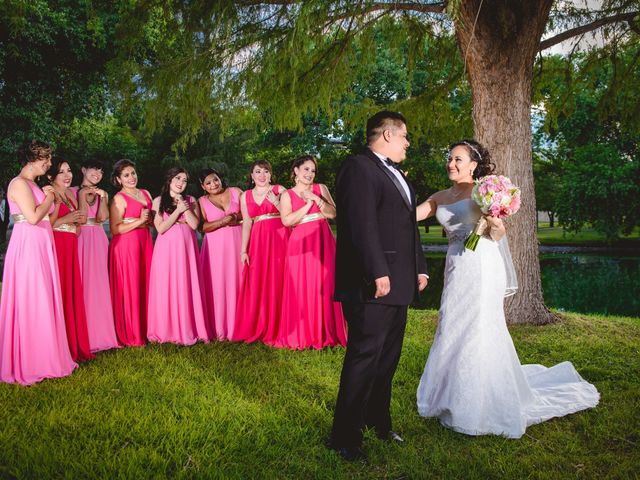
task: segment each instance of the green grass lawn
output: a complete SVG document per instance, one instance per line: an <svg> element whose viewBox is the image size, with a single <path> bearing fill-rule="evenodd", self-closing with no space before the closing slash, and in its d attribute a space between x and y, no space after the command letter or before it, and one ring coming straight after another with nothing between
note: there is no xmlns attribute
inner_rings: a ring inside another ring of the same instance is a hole
<svg viewBox="0 0 640 480"><path fill-rule="evenodd" d="M403 446L384 443L367 434L366 442L369 464L346 464L322 445L329 432L343 354L343 349L296 352L277 350L257 344L210 343L186 347L158 345L105 352L67 378L45 381L29 388L0 383L0 478L166 478L363 478L638 478L640 467L640 319L565 314L561 323L543 327L518 326L510 328L522 362L550 365L570 359L582 375L597 386L603 397L598 408L530 427L522 439L510 440L499 437L470 437L447 430L434 420L420 418L416 413L415 392L435 329L436 312L412 310L401 361L395 380L393 405L394 428L406 438Z"/></svg>

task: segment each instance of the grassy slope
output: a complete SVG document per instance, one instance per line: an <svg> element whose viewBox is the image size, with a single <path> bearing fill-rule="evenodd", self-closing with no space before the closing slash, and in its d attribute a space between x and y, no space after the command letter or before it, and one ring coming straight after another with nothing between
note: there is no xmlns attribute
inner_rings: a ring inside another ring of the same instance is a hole
<svg viewBox="0 0 640 480"><path fill-rule="evenodd" d="M415 410L415 392L435 329L435 313L412 310L402 358L395 380L393 408L394 427L405 436L405 446L389 445L367 436L368 465L343 463L322 445L329 431L343 353L341 349L299 352L279 351L264 346L221 343L184 347L157 345L102 353L68 378L45 381L29 389L0 383L0 476L30 478L65 476L72 478L204 477L247 478L567 478L628 478L640 475L640 415L640 319L569 315L560 324L542 327L513 327L511 331L522 362L549 365L570 359L585 378L594 383L603 395L599 408L531 427L520 441L496 437L469 437L446 430L433 419L420 419Z"/></svg>

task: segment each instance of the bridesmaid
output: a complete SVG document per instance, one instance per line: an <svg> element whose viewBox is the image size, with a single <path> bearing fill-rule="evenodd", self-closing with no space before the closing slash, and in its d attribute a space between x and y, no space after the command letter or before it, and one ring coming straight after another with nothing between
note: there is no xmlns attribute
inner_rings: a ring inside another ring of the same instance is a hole
<svg viewBox="0 0 640 480"><path fill-rule="evenodd" d="M232 340L251 342L258 340L273 346L279 346L283 343L278 338L280 319L285 255L288 232L281 222L279 208L280 203L279 195L285 189L279 185L272 186L270 182L272 173L271 165L265 160L258 160L251 165L251 180L255 185L253 189L245 191L240 198L241 210L243 219L241 260L243 267L240 291L236 313L236 320Z"/></svg>
<svg viewBox="0 0 640 480"><path fill-rule="evenodd" d="M206 317L201 294L201 278L198 259L198 247L195 232L199 223L199 214L195 199L190 196L183 197L188 178L185 170L175 166L167 171L160 195L153 200L154 223L158 233L151 265L151 277L149 291L147 338L151 341L160 342L171 342L184 345L192 345L198 340L209 341L210 336L206 327Z"/></svg>
<svg viewBox="0 0 640 480"><path fill-rule="evenodd" d="M241 268L240 253L242 246L242 234L240 204L241 190L227 187L221 174L212 169L205 169L200 174L200 183L206 194L199 198L199 202L203 222L201 230L204 235L200 255L200 261L203 278L203 299L207 302L208 322L213 337L223 340L232 338L236 315L236 307L241 278Z"/></svg>
<svg viewBox="0 0 640 480"><path fill-rule="evenodd" d="M69 163L63 158L59 156L54 156L47 177L61 201L55 207L50 217L57 256L67 337L72 358L76 361L86 361L94 358L90 348L88 332L78 254L78 235L80 231L80 224L84 222L86 217L79 207L75 194L70 188L73 176Z"/></svg>
<svg viewBox="0 0 640 480"><path fill-rule="evenodd" d="M87 214L86 222L81 225L81 233L78 239L78 253L82 280L90 348L94 352L119 347L115 331L110 292L107 261L109 244L107 236L103 228L103 222L109 218L107 193L98 186L103 177L103 168L102 163L96 160L91 159L83 162L82 167L83 178L78 193L80 209Z"/></svg>
<svg viewBox="0 0 640 480"><path fill-rule="evenodd" d="M286 347L294 349L303 349L311 347L318 349L328 346L346 345L346 327L340 303L333 300L334 292L336 242L327 220L336 217L336 208L326 185L313 183L317 169L317 163L313 157L308 155L297 158L292 165L292 176L296 186L281 194L281 212L283 224L293 228L287 246L282 307L281 337Z"/></svg>
<svg viewBox="0 0 640 480"><path fill-rule="evenodd" d="M46 143L34 140L22 145L18 152L18 159L22 166L20 174L11 181L7 190L7 199L14 224L5 258L0 306L0 381L30 385L45 379L70 375L77 365L71 357L66 335L61 291L53 236L48 214L56 198L53 187L47 185L41 190L34 181L46 173L51 164L51 148Z"/></svg>
<svg viewBox="0 0 640 480"><path fill-rule="evenodd" d="M121 159L114 164L111 183L122 188L114 197L110 209L110 228L112 235L109 253L109 274L112 306L117 337L121 344L129 346L140 346L145 344L147 325L147 305L149 286L149 276L153 247L149 228L152 221L151 210L152 203L150 194L145 190L137 188L138 179L134 163L127 159Z"/></svg>

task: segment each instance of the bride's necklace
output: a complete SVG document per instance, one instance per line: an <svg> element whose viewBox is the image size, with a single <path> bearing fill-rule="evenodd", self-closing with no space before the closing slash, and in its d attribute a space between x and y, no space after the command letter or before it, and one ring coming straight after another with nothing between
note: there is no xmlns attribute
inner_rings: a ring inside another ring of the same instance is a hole
<svg viewBox="0 0 640 480"><path fill-rule="evenodd" d="M464 193L464 190L460 190L457 194L453 188L451 188L451 196L452 194L453 198L457 198Z"/></svg>
<svg viewBox="0 0 640 480"><path fill-rule="evenodd" d="M450 187L451 196L455 199L456 199L462 195L462 194L467 193L468 190L464 188L460 188L458 192L456 194L456 191L454 187Z"/></svg>

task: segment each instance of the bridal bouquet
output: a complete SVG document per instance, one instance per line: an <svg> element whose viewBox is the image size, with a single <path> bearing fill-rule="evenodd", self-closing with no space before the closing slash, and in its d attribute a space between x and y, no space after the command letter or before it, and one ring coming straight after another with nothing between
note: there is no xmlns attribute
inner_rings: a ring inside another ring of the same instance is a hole
<svg viewBox="0 0 640 480"><path fill-rule="evenodd" d="M509 178L501 175L488 175L475 181L471 197L478 205L483 214L499 218L505 218L517 212L520 207L521 202L520 197L520 189L512 183ZM481 236L487 228L487 222L485 218L481 217L472 233L465 242L465 248L474 251Z"/></svg>

